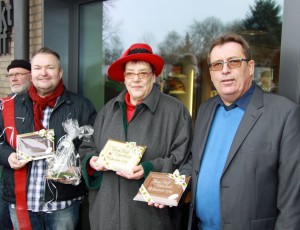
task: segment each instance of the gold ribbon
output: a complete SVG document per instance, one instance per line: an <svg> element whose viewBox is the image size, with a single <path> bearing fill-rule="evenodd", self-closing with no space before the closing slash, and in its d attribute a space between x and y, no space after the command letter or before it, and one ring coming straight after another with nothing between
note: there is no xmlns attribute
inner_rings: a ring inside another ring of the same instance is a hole
<svg viewBox="0 0 300 230"><path fill-rule="evenodd" d="M186 181L186 176L184 175L180 175L179 170L177 169L172 173L174 174L168 174L169 178L170 178L175 180L175 184L177 184L181 186L184 191L187 186Z"/></svg>
<svg viewBox="0 0 300 230"><path fill-rule="evenodd" d="M139 190L141 193L145 200L145 201L155 203L148 192L144 186L145 185L142 185Z"/></svg>

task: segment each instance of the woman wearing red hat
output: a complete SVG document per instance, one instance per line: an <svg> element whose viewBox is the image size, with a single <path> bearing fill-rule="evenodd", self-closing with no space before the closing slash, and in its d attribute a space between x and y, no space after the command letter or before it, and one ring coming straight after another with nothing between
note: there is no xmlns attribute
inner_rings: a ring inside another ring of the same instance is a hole
<svg viewBox="0 0 300 230"><path fill-rule="evenodd" d="M109 67L108 74L111 79L125 83L126 89L115 98L108 102L98 114L94 126L93 140L83 144L80 152L83 157L83 170L84 178L89 189L89 216L92 230L117 230L154 229L158 230L173 229L179 229L176 220L172 218L171 212L178 209L152 207L143 202L133 201L133 199L147 175L151 171L171 173L182 164L189 151L191 138L191 118L189 113L180 101L161 92L153 85L157 76L162 72L164 61L160 56L153 54L151 47L146 44L134 44L116 61ZM103 165L97 162L99 154L109 139L113 139L125 142L134 142L147 148L138 166L133 167L133 175L123 172L116 172L109 170Z"/></svg>

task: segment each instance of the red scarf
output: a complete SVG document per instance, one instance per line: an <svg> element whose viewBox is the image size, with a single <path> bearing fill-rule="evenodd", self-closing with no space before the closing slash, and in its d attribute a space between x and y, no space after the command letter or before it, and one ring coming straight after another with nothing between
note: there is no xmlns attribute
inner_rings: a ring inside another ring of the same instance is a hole
<svg viewBox="0 0 300 230"><path fill-rule="evenodd" d="M63 93L64 87L62 79L61 79L57 87L53 92L52 94L47 96L43 98L38 95L37 92L36 88L32 85L29 89L29 95L32 100L34 104L33 111L34 109L34 127L36 131L38 131L45 128L42 123L43 117L43 110L48 106L52 108L55 106L58 97Z"/></svg>
<svg viewBox="0 0 300 230"><path fill-rule="evenodd" d="M22 168L14 171L15 188L16 208L16 212L20 230L32 230L31 225L27 208L26 190L27 178L27 164ZM9 144L16 150L16 141L17 131L15 121L15 116L14 99L8 98L3 98L2 101L5 101L2 112L3 118L4 127L12 127L5 130L7 142Z"/></svg>
<svg viewBox="0 0 300 230"><path fill-rule="evenodd" d="M130 101L130 94L127 92L125 96L126 108L127 118L127 122L131 122L130 121L132 118L134 114L136 106L131 104Z"/></svg>

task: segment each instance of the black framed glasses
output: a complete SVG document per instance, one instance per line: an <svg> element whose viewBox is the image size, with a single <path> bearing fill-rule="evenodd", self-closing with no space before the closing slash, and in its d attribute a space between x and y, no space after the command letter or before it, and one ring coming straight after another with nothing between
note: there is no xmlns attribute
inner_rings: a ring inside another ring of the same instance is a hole
<svg viewBox="0 0 300 230"><path fill-rule="evenodd" d="M132 72L125 72L124 75L125 78L129 79L133 79L136 75L141 79L147 78L151 73L152 75L152 72L140 72L136 73Z"/></svg>
<svg viewBox="0 0 300 230"><path fill-rule="evenodd" d="M10 73L6 75L8 78L17 77L17 78L27 74L31 72L22 73L16 72L18 73Z"/></svg>
<svg viewBox="0 0 300 230"><path fill-rule="evenodd" d="M249 62L249 59L241 58L233 58L226 61L218 61L210 63L209 66L210 70L215 71L219 71L223 69L224 64L228 64L227 65L230 69L239 68L241 65L243 61Z"/></svg>

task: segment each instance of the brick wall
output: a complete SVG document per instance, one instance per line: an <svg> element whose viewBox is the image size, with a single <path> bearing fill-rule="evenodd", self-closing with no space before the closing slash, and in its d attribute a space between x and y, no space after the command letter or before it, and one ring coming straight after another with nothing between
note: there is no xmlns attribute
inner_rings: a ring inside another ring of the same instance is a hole
<svg viewBox="0 0 300 230"><path fill-rule="evenodd" d="M42 0L29 0L29 30L30 28L29 37L29 50L30 56L36 50L42 47ZM11 37L9 43L9 54L5 54L0 55L0 98L4 97L11 93L11 92L8 79L6 77L7 71L6 69L10 61L14 59L14 31L12 31Z"/></svg>

